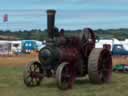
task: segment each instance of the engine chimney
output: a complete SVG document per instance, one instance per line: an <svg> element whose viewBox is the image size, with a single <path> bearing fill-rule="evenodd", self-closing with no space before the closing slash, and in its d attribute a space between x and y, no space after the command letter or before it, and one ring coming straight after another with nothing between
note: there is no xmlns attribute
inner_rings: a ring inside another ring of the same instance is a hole
<svg viewBox="0 0 128 96"><path fill-rule="evenodd" d="M55 22L55 15L56 11L51 9L49 10L47 10L47 27L48 33L48 37L52 39L54 38L54 30L55 26L54 28Z"/></svg>

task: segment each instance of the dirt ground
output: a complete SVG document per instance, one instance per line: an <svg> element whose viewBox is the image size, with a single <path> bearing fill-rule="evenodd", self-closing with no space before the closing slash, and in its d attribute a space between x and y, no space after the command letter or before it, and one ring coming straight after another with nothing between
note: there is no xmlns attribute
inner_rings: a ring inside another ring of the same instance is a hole
<svg viewBox="0 0 128 96"><path fill-rule="evenodd" d="M37 60L38 60L37 56L31 55L21 55L23 56L18 56L4 57L0 57L0 66L22 66L32 61Z"/></svg>
<svg viewBox="0 0 128 96"><path fill-rule="evenodd" d="M5 57L0 57L0 66L23 66L28 63L35 60L38 60L38 56L36 55L22 55L24 56L19 56ZM128 64L128 57L113 57L113 65L120 64Z"/></svg>

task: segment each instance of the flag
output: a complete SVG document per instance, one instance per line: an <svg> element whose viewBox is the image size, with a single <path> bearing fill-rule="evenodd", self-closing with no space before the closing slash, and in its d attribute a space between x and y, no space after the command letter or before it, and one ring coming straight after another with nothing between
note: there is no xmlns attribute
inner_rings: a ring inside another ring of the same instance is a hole
<svg viewBox="0 0 128 96"><path fill-rule="evenodd" d="M8 22L8 14L5 14L3 17L3 22Z"/></svg>

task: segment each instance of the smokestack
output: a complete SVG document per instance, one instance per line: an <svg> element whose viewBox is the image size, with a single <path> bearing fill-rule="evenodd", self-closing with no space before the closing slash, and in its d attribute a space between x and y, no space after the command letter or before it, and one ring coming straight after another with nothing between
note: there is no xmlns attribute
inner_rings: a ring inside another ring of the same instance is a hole
<svg viewBox="0 0 128 96"><path fill-rule="evenodd" d="M52 39L54 38L54 33L55 19L55 15L56 11L54 10L49 9L51 10L47 10L47 27L48 33L48 37Z"/></svg>

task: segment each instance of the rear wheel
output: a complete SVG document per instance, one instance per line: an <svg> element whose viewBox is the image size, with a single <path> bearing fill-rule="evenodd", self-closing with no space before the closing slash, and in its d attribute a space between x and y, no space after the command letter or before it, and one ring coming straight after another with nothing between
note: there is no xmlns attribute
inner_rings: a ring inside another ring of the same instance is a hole
<svg viewBox="0 0 128 96"><path fill-rule="evenodd" d="M29 87L32 87L40 85L41 81L43 78L43 69L41 68L41 64L39 62L35 61L30 63L26 66L23 76L25 85Z"/></svg>
<svg viewBox="0 0 128 96"><path fill-rule="evenodd" d="M73 75L72 68L70 71L70 67L68 63L64 62L60 64L56 71L56 76L57 84L59 88L64 90L67 89L72 88L72 86L74 82L75 78L74 77L74 73Z"/></svg>
<svg viewBox="0 0 128 96"><path fill-rule="evenodd" d="M105 83L111 81L112 69L112 60L111 53L108 49L104 49L97 48L93 49L89 57L88 66L88 72L89 78L92 83Z"/></svg>
<svg viewBox="0 0 128 96"><path fill-rule="evenodd" d="M88 28L84 28L82 32L80 34L80 38L82 47L82 51L84 54L83 55L84 57L88 57L90 53L95 46L95 34L92 29Z"/></svg>

